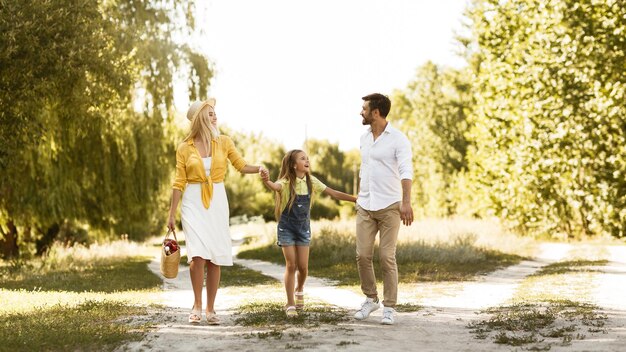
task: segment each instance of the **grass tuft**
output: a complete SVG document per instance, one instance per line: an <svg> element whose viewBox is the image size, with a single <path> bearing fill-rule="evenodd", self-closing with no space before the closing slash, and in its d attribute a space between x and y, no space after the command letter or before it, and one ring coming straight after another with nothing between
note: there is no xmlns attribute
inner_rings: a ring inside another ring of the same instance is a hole
<svg viewBox="0 0 626 352"><path fill-rule="evenodd" d="M323 324L335 325L341 322L348 321L349 319L347 310L333 306L325 305L314 305L308 306L305 310L299 311L297 317L289 318L286 316L282 303L274 302L252 302L239 307L236 313L235 324L246 326L269 327L276 327L293 326L308 327L319 326Z"/></svg>
<svg viewBox="0 0 626 352"><path fill-rule="evenodd" d="M359 343L355 341L341 341L336 345L339 347L343 347L351 345L358 345Z"/></svg>
<svg viewBox="0 0 626 352"><path fill-rule="evenodd" d="M397 304L394 309L398 312L416 312L424 308L421 306L416 304L408 303L404 303L402 304Z"/></svg>
<svg viewBox="0 0 626 352"><path fill-rule="evenodd" d="M534 333L528 334L523 334L519 335L509 334L505 332L499 332L494 338L494 342L498 344L505 344L513 346L521 346L526 344L540 342L540 341Z"/></svg>
<svg viewBox="0 0 626 352"><path fill-rule="evenodd" d="M564 261L550 264L543 267L538 271L530 276L543 276L564 274L571 273L592 272L596 272L600 271L592 267L604 266L609 262L606 260L573 260L571 261Z"/></svg>
<svg viewBox="0 0 626 352"><path fill-rule="evenodd" d="M467 325L478 339L484 339L493 334L494 343L520 346L528 344L534 344L545 341L538 336L550 339L548 345L555 344L558 338L563 345L569 343L574 339L584 339L585 335L579 333L579 326L604 326L607 316L596 312L599 308L595 305L565 300L555 300L546 302L524 303L487 309L482 312L492 315L489 319L471 323ZM532 346L539 348L545 348L545 346Z"/></svg>

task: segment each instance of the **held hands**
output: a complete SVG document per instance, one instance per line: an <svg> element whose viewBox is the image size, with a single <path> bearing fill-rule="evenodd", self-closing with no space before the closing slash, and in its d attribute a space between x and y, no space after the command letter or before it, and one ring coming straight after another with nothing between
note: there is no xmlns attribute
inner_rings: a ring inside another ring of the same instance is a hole
<svg viewBox="0 0 626 352"><path fill-rule="evenodd" d="M259 169L259 174L261 178L264 182L269 181L269 170L263 166L260 166Z"/></svg>

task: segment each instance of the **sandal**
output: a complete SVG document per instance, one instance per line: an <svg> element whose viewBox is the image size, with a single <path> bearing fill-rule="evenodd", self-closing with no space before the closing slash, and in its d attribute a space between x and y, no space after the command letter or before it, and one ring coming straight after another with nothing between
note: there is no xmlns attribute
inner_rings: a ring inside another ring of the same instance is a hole
<svg viewBox="0 0 626 352"><path fill-rule="evenodd" d="M207 310L206 314L206 318L208 325L220 325L220 323L221 323L219 318L215 312L208 312Z"/></svg>
<svg viewBox="0 0 626 352"><path fill-rule="evenodd" d="M199 324L202 320L202 311L199 309L192 309L192 310L188 318L188 322L192 324Z"/></svg>
<svg viewBox="0 0 626 352"><path fill-rule="evenodd" d="M295 308L298 310L300 310L304 308L304 293L302 292L295 292Z"/></svg>
<svg viewBox="0 0 626 352"><path fill-rule="evenodd" d="M286 316L289 318L297 317L298 315L297 311L295 306L287 306L285 310Z"/></svg>

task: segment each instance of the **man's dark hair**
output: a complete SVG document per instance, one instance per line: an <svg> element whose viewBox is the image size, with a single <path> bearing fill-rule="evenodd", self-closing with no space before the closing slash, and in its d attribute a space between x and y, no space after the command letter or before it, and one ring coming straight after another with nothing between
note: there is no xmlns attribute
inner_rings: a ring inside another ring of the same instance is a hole
<svg viewBox="0 0 626 352"><path fill-rule="evenodd" d="M379 110L379 114L385 119L389 112L390 111L391 103L390 99L386 96L382 94L378 93L373 93L361 98L365 101L369 101L369 105L370 111L377 109Z"/></svg>

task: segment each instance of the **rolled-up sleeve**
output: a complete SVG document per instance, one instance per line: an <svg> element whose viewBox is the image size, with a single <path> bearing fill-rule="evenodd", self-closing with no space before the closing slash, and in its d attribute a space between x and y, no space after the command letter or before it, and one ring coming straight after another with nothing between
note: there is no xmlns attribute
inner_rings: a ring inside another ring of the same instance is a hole
<svg viewBox="0 0 626 352"><path fill-rule="evenodd" d="M184 148L184 143L178 146L176 153L176 173L174 182L172 188L177 190L184 191L187 182L186 167L186 159L185 154L183 150Z"/></svg>
<svg viewBox="0 0 626 352"><path fill-rule="evenodd" d="M226 149L227 157L235 169L239 171L245 167L247 163L243 158L236 148L231 138L225 138L226 145Z"/></svg>
<svg viewBox="0 0 626 352"><path fill-rule="evenodd" d="M412 154L412 150L411 145L408 139L403 135L397 140L398 146L396 150L396 157L398 162L398 166L400 179L406 179L413 180Z"/></svg>

